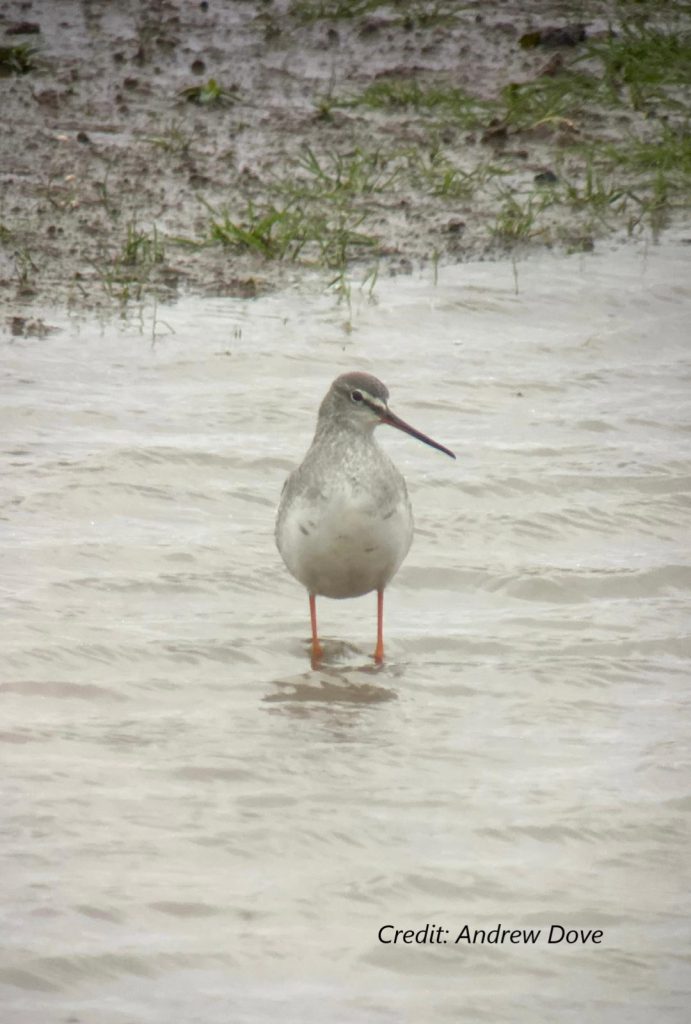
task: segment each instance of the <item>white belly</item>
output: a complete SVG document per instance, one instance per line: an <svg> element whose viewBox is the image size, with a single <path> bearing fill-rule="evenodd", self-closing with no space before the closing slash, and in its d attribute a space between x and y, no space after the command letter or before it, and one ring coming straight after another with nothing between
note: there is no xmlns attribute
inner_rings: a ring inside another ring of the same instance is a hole
<svg viewBox="0 0 691 1024"><path fill-rule="evenodd" d="M379 589L383 589L399 568L411 545L413 533L413 519L407 495L404 490L387 508L378 508L360 495L342 492L316 504L310 504L300 496L293 499L280 517L277 538L278 547L289 570L312 594L336 598L354 597Z"/></svg>

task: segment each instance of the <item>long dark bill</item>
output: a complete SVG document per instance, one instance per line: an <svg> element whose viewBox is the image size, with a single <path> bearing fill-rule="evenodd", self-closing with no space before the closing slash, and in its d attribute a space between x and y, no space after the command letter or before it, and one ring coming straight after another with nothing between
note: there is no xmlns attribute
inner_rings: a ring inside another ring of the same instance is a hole
<svg viewBox="0 0 691 1024"><path fill-rule="evenodd" d="M411 426L389 410L381 418L382 423L390 425L406 433L428 445L444 453L454 459L457 457L451 450L436 442L426 435Z"/></svg>

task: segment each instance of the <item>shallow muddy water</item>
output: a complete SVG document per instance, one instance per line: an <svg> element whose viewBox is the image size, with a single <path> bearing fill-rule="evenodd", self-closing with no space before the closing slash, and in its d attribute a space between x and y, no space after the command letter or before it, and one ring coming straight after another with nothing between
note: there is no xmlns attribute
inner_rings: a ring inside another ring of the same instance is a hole
<svg viewBox="0 0 691 1024"><path fill-rule="evenodd" d="M4 1022L201 1022L453 1022L686 1021L691 987L688 947L690 503L691 460L688 248L671 241L664 246L518 264L485 263L442 270L438 279L379 281L375 304L356 294L350 331L330 301L292 293L254 301L188 299L132 325L63 320L58 335L3 342L2 704L4 948L0 973ZM318 401L335 374L359 367L387 382L394 411L457 452L457 462L382 427L377 436L407 476L418 527L412 551L386 595L387 664L374 670L375 598L319 603L328 661L319 673L308 666L308 602L273 548L273 516L283 480L310 443ZM540 929L534 944L455 942L468 929ZM420 931L430 923L439 942L379 942L381 926ZM551 925L592 933L586 943L548 943Z"/></svg>

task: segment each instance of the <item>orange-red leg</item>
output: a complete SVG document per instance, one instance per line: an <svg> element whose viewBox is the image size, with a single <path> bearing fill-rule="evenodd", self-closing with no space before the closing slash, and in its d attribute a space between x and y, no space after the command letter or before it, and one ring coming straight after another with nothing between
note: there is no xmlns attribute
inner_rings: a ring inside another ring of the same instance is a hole
<svg viewBox="0 0 691 1024"><path fill-rule="evenodd" d="M377 590L377 641L373 659L379 664L383 663L384 657L383 630L383 614L384 590Z"/></svg>
<svg viewBox="0 0 691 1024"><path fill-rule="evenodd" d="M323 655L323 649L318 637L316 606L316 596L310 593L309 600L312 638L311 639L311 655L312 665L316 667Z"/></svg>

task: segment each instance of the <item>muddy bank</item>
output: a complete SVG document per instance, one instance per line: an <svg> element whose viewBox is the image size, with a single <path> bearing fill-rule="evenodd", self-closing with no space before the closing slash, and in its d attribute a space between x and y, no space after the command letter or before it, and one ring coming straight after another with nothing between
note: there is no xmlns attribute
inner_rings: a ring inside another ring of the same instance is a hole
<svg viewBox="0 0 691 1024"><path fill-rule="evenodd" d="M0 300L4 328L40 330L40 312L55 303L87 308L124 306L151 295L167 300L183 292L251 296L317 271L320 284L344 296L356 279L372 286L379 275L550 245L559 251L590 250L603 238L655 237L680 214L690 175L683 76L679 71L690 48L681 5L638 5L585 4L573 23L573 5L561 3L423 3L325 2L155 3L37 0L5 4L0 29L3 52L11 51L3 79L2 206L0 213Z"/></svg>

